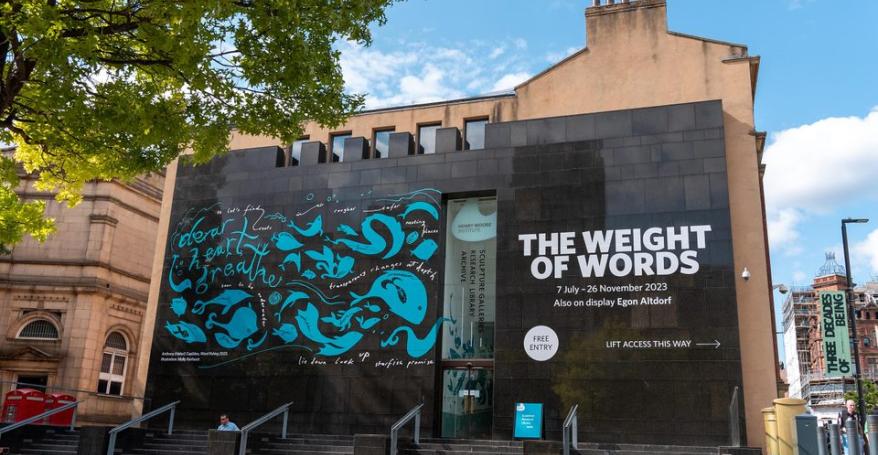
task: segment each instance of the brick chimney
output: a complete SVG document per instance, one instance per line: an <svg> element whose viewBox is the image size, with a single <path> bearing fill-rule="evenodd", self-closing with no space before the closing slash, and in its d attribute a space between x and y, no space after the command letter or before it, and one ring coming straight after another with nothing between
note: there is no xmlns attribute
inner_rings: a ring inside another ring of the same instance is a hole
<svg viewBox="0 0 878 455"><path fill-rule="evenodd" d="M656 38L658 34L663 34L667 32L666 0L593 0L593 5L585 10L587 46L592 49L604 42L611 42L617 40L645 39Z"/></svg>

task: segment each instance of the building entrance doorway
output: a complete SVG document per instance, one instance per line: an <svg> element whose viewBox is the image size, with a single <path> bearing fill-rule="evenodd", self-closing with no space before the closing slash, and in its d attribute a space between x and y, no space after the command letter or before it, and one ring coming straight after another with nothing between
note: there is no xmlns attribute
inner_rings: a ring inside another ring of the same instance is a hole
<svg viewBox="0 0 878 455"><path fill-rule="evenodd" d="M493 394L494 372L492 367L470 367L449 368L443 369L441 432L442 438L475 439L491 439L493 419Z"/></svg>
<svg viewBox="0 0 878 455"><path fill-rule="evenodd" d="M448 199L446 210L446 235L443 298L443 315L446 321L443 325L442 349L441 436L446 438L491 439L493 423L493 403L496 289L496 267L497 201L495 196L486 196Z"/></svg>

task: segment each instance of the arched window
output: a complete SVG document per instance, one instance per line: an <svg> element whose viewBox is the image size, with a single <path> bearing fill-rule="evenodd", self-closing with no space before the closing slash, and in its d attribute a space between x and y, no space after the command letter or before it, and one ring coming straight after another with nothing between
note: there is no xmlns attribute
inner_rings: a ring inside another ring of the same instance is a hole
<svg viewBox="0 0 878 455"><path fill-rule="evenodd" d="M49 340L56 340L60 337L58 331L54 324L47 320L43 319L38 319L30 322L23 327L16 338L28 339Z"/></svg>
<svg viewBox="0 0 878 455"><path fill-rule="evenodd" d="M128 344L124 336L119 332L114 331L109 334L106 340L103 353L98 385L98 393L110 395L122 395L127 364L128 348Z"/></svg>

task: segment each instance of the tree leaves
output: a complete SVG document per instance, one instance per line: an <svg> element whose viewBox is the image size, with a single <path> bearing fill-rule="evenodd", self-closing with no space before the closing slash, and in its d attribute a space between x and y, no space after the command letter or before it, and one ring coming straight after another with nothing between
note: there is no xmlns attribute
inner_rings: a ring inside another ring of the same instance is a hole
<svg viewBox="0 0 878 455"><path fill-rule="evenodd" d="M27 172L37 174L37 189L56 192L58 199L75 205L84 183L92 180L129 179L146 172L160 170L187 148L199 163L226 151L231 127L248 134L273 136L289 143L298 138L305 120L335 127L363 105L363 96L346 93L335 44L341 38L368 44L371 40L369 24L385 22L384 10L392 0L288 0L238 1L109 0L77 1L16 0L0 4L0 52L5 53L0 69L0 141L18 145L13 159ZM0 214L22 228L14 232L0 227L0 244L9 245L19 241L23 232L44 239L50 224L32 219L31 214L43 205L36 203L23 204L14 193L15 179L3 179Z"/></svg>

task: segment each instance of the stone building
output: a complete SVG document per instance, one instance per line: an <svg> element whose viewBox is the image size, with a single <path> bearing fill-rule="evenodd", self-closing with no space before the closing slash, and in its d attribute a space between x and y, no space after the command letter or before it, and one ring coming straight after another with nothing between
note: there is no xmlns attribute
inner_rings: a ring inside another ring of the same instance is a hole
<svg viewBox="0 0 878 455"><path fill-rule="evenodd" d="M806 399L816 414L826 417L833 417L843 408L845 392L856 391L856 386L851 376L843 378L831 378L824 375L825 367L823 340L820 328L821 320L819 305L819 292L824 291L843 291L848 287L844 267L838 263L833 252L827 252L825 262L818 270L810 286L793 287L783 306L785 354L785 366L790 387L789 396ZM878 282L873 280L861 285L855 285L853 292L859 354L859 364L863 370L863 378L878 381L878 293Z"/></svg>
<svg viewBox="0 0 878 455"><path fill-rule="evenodd" d="M231 135L231 153L201 167L178 162L168 168L141 351L137 382L154 407L181 398L180 425L205 426L223 409L245 422L283 403L295 401L290 420L301 431L336 433L380 433L422 399L425 405L421 433L444 437L511 439L520 402L544 404L546 436L556 440L570 406L579 404L580 440L600 442L727 444L730 436L729 407L736 388L742 393L747 440L756 447L763 443L761 410L776 398L778 381L761 176L764 135L755 129L753 112L760 59L742 45L668 31L664 0L644 0L592 6L585 12L587 46L508 92L466 99L365 111L335 130L308 123L301 140L286 145L273 138Z"/></svg>
<svg viewBox="0 0 878 455"><path fill-rule="evenodd" d="M115 182L91 182L84 187L82 203L72 208L54 201L52 194L36 191L29 176L23 174L20 194L27 200L47 200L47 216L56 220L57 230L44 244L27 238L13 248L10 254L0 256L0 388L3 394L16 387L37 387L47 391L72 394L84 402L79 407L78 421L86 424L117 423L127 420L141 404L142 394L135 386L141 352L141 328L145 312L158 215L162 195L163 177L159 175L144 176L126 184Z"/></svg>

